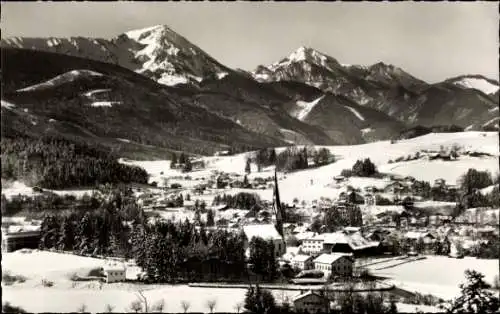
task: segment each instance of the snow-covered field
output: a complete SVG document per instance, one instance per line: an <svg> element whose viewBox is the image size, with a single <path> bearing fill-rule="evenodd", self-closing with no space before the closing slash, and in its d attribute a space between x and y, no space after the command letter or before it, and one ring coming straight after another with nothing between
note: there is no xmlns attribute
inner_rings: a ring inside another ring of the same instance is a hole
<svg viewBox="0 0 500 314"><path fill-rule="evenodd" d="M244 301L245 289L230 289L196 288L185 285L146 285L122 283L100 285L96 282L78 282L74 287L69 278L75 273L82 274L104 264L104 260L65 254L26 250L26 253L16 252L4 253L2 257L2 273L7 271L14 275L21 275L27 278L25 283L18 283L8 286L2 284L3 302L7 301L14 305L20 306L29 312L75 312L84 303L87 307L87 311L94 312L103 312L107 304L113 306L115 312L130 312L129 304L137 299L137 291L142 289L150 304L164 298L166 306L165 311L183 313L181 302L184 300L190 303L189 312L208 312L207 301L216 299L216 312L236 312L235 305ZM43 287L40 279L47 279L55 284L51 287ZM287 296L292 297L297 294L297 291L290 291ZM275 296L279 300L282 293L276 291ZM47 302L47 300L57 300L57 302ZM127 277L132 278L127 270Z"/></svg>
<svg viewBox="0 0 500 314"><path fill-rule="evenodd" d="M36 251L29 253L14 252L3 254L2 265L3 272L8 271L14 275L24 275L27 280L23 283L16 283L10 286L3 285L3 301L23 308L29 312L74 312L84 304L89 312L103 312L108 304L114 308L113 312L130 312L129 305L138 298L137 291L142 290L150 306L163 298L165 305L164 312L183 312L181 301L189 302L189 312L208 312L207 302L212 300L216 302L215 312L236 312L236 305L244 300L245 289L225 288L206 288L190 287L186 285L145 285L126 283L104 284L100 285L96 282L79 282L75 283L69 280L70 276L74 273L82 274L91 269L102 266L104 261L99 259L56 253ZM290 299L297 295L299 291L272 291L276 299L280 303L286 298ZM427 310L432 308L398 303L398 307L401 311L414 312L418 309ZM40 279L49 279L55 284L51 287L43 287ZM57 300L57 302L47 302L47 300ZM127 277L132 278L129 274L127 269Z"/></svg>
<svg viewBox="0 0 500 314"><path fill-rule="evenodd" d="M460 291L459 285L465 281L464 270L471 269L484 273L486 282L493 283L494 277L499 274L499 269L498 260L490 260L467 257L463 259L456 259L443 256L427 256L426 259L404 264L391 268L378 271L372 270L374 274L390 278L398 287L411 291L417 291L421 293L429 293L445 299L449 299L458 295Z"/></svg>
<svg viewBox="0 0 500 314"><path fill-rule="evenodd" d="M388 141L384 141L358 145L332 146L316 146L317 149L324 147L328 148L337 158L337 162L322 167L285 174L279 174L280 192L283 201L291 203L295 197L308 202L323 197L335 197L340 191L332 186L334 176L339 175L343 169L348 169L359 159L370 158L376 165L380 172L412 176L418 179L432 182L436 179L443 178L450 184L455 184L461 175L471 168L479 170L489 170L493 175L499 171L498 165L499 145L498 132L462 132L460 133L434 133L412 139L399 141L393 144ZM150 181L155 181L161 184L164 178L188 175L193 178L208 178L214 170L243 175L247 158L252 153L244 153L232 156L203 157L207 169L184 174L177 170L172 170L169 166L170 161L126 161L126 163L141 166L152 175ZM455 161L433 161L419 160L389 164L388 161L424 150L440 151L441 146L448 148L457 145L465 150L488 153L494 156L478 158L463 156ZM351 178L349 184L356 187L362 188L369 185L384 187L384 181L379 179ZM273 176L273 168L265 169L261 172L257 172L256 165L252 164L252 171L248 178ZM272 189L265 190L250 190L260 195L263 199L272 200ZM276 148L278 153L286 148Z"/></svg>
<svg viewBox="0 0 500 314"><path fill-rule="evenodd" d="M456 184L461 175L465 173L470 168L483 171L487 170L494 174L498 171L498 158L472 158L462 157L461 159L454 161L445 161L437 160L433 161L419 160L383 165L379 170L404 176L412 176L419 180L423 180L432 182L437 178L437 174L439 174L441 178L445 179L447 183Z"/></svg>

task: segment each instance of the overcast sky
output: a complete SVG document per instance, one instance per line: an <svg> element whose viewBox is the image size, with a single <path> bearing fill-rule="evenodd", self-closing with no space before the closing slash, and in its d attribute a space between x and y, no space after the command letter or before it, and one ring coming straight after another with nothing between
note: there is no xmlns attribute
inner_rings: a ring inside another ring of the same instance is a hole
<svg viewBox="0 0 500 314"><path fill-rule="evenodd" d="M100 3L96 2L36 3L2 2L2 37L21 36L39 37L86 36L110 38L129 30L161 24L165 24L229 67L253 70L258 64L269 64L282 59L300 46L312 47L335 58L341 63L366 65L381 61L399 66L416 76L429 82L434 82L462 74L482 74L498 80L498 3L414 3L385 3L265 2L207 3L181 2L177 3L115 2Z"/></svg>

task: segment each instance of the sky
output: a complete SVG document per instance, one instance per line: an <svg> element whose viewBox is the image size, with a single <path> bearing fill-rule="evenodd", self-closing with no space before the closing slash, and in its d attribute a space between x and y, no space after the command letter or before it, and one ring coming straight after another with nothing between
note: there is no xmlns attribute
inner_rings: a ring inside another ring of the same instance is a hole
<svg viewBox="0 0 500 314"><path fill-rule="evenodd" d="M155 2L30 2L2 2L1 18L2 38L15 36L38 37L58 37L81 36L111 38L126 31L161 24L166 25L229 67L253 70L260 64L267 65L280 60L301 46L311 47L335 58L341 63L368 65L381 61L400 67L417 77L431 83L462 74L480 74L498 80L499 51L498 36L498 4L481 2L467 3L437 3L415 2L382 3L274 2Z"/></svg>

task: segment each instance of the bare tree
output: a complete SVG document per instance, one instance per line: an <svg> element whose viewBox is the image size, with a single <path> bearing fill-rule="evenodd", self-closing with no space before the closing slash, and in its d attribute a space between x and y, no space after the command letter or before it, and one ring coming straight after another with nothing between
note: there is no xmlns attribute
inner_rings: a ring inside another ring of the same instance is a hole
<svg viewBox="0 0 500 314"><path fill-rule="evenodd" d="M210 311L210 313L213 313L213 311L215 308L216 304L216 300L214 299L210 300L208 300L206 304Z"/></svg>
<svg viewBox="0 0 500 314"><path fill-rule="evenodd" d="M136 313L139 313L142 309L141 301L140 300L136 300L132 302L131 303L129 306L130 310Z"/></svg>
<svg viewBox="0 0 500 314"><path fill-rule="evenodd" d="M165 303L164 299L162 299L153 304L152 309L153 312L163 312L163 311L165 307Z"/></svg>
<svg viewBox="0 0 500 314"><path fill-rule="evenodd" d="M114 307L109 304L106 304L105 309L106 312L109 313L113 312L114 308Z"/></svg>
<svg viewBox="0 0 500 314"><path fill-rule="evenodd" d="M144 302L144 312L146 313L150 312L148 310L148 304L147 299L144 295L142 290L138 290L139 297L142 301L143 304Z"/></svg>
<svg viewBox="0 0 500 314"><path fill-rule="evenodd" d="M243 304L241 302L237 302L239 303L235 304L234 308L237 312L239 314L242 308L243 308Z"/></svg>
<svg viewBox="0 0 500 314"><path fill-rule="evenodd" d="M183 300L182 302L181 300L181 305L184 311L184 313L188 313L186 312L188 311L190 307L190 303L187 301Z"/></svg>
<svg viewBox="0 0 500 314"><path fill-rule="evenodd" d="M80 313L85 313L87 311L87 307L86 304L81 304L80 307L78 307L77 311Z"/></svg>

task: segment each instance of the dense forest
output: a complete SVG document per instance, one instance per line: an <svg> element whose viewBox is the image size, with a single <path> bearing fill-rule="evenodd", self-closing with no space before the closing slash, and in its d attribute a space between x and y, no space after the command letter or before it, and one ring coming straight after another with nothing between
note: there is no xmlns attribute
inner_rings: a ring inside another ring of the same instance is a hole
<svg viewBox="0 0 500 314"><path fill-rule="evenodd" d="M261 209L260 199L257 194L244 192L240 192L235 195L226 194L220 195L215 196L212 204L215 205L225 204L230 208L245 209L249 210L253 209L253 210L257 211Z"/></svg>
<svg viewBox="0 0 500 314"><path fill-rule="evenodd" d="M78 144L65 140L50 138L40 138L36 139L25 137L8 138L4 137L1 143L2 179L20 180L31 186L38 186L43 188L58 189L87 186L94 186L105 183L128 183L132 182L147 183L149 174L142 168L119 163L116 157L109 153L83 144Z"/></svg>
<svg viewBox="0 0 500 314"><path fill-rule="evenodd" d="M335 159L327 148L322 148L318 150L304 146L301 150L297 146L292 146L277 154L274 148L257 150L253 159L259 170L263 167L274 165L278 171L290 171L303 169L307 169L313 165L315 167L335 162Z"/></svg>
<svg viewBox="0 0 500 314"><path fill-rule="evenodd" d="M132 220L126 220L121 210L111 206L115 201L92 212L48 215L42 221L40 248L70 251L80 254L86 254L133 258L145 273L138 279L151 283L170 283L195 281L239 281L249 279L245 259L245 239L243 233L234 233L219 229L207 232L203 227L198 228L187 220L183 222L158 221L154 224L148 224L141 210ZM269 248L273 244L260 240L250 242L251 261L255 264L254 272L266 280L271 280L277 277L276 261Z"/></svg>

